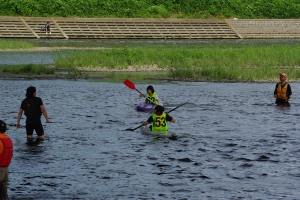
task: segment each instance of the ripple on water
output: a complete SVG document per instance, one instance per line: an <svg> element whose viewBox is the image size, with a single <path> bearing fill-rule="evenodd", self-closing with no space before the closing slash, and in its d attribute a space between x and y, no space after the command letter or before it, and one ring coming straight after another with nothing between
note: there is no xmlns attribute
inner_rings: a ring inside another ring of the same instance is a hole
<svg viewBox="0 0 300 200"><path fill-rule="evenodd" d="M38 95L42 97L50 118L55 123L45 124L43 118L46 140L38 146L25 146L25 128L16 129L12 126L8 132L14 143L14 155L10 168L9 194L12 199L75 199L223 199L297 199L300 195L297 187L300 176L298 170L300 152L299 145L300 141L297 109L300 104L294 104L288 109L278 108L272 104L273 98L265 95L274 89L274 84L264 83L204 83L162 82L136 83L139 89L145 88L150 84L154 85L156 90L168 110L188 100L192 102L183 106L172 112L178 122L169 124L169 129L175 132L179 137L175 140L144 135L138 130L131 132L123 130L137 127L151 115L147 113L139 113L134 110L135 105L142 101L136 92L128 89L123 83L109 83L85 80L0 80L5 95L3 95L0 107L6 122L10 124L15 123L16 115L27 86L32 85L36 86ZM260 102L256 102L249 95L250 90L254 96L259 96ZM300 90L300 84L293 82L293 91ZM20 124L25 125L24 117ZM204 95L203 91L211 91Z"/></svg>

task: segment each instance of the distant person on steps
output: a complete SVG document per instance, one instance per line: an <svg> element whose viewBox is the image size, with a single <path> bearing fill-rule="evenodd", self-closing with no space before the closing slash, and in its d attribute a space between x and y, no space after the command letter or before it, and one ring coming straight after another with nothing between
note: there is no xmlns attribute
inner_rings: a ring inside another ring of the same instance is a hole
<svg viewBox="0 0 300 200"><path fill-rule="evenodd" d="M49 20L45 26L46 35L47 34L49 34L47 33L51 34L51 26Z"/></svg>

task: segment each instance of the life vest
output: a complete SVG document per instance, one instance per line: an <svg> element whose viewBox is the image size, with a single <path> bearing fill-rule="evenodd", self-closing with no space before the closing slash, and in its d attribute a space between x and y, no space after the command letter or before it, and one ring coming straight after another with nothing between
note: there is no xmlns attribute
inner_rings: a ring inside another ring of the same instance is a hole
<svg viewBox="0 0 300 200"><path fill-rule="evenodd" d="M147 92L145 102L146 103L154 105L157 105L158 103L158 101L156 99L156 92L155 92L150 96Z"/></svg>
<svg viewBox="0 0 300 200"><path fill-rule="evenodd" d="M2 142L3 146L3 150L0 154L0 167L8 167L10 165L13 154L13 144L11 139L9 138L0 138L0 142Z"/></svg>
<svg viewBox="0 0 300 200"><path fill-rule="evenodd" d="M287 91L288 84L287 81L283 87L282 87L280 82L277 87L277 91L276 98L279 99L287 101L288 99L288 97L282 98L282 95L286 95Z"/></svg>
<svg viewBox="0 0 300 200"><path fill-rule="evenodd" d="M168 131L168 123L166 119L166 113L163 113L163 114L159 116L155 113L152 116L153 120L152 125L152 131Z"/></svg>
<svg viewBox="0 0 300 200"><path fill-rule="evenodd" d="M39 116L43 115L42 114L40 107L37 102L36 97L32 97L34 98L26 98L26 104L24 109L24 113L26 117Z"/></svg>

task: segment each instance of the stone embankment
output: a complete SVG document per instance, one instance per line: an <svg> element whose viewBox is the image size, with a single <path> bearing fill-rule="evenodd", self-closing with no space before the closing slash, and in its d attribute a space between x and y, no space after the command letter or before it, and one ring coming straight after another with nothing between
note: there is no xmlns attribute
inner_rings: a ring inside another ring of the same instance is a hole
<svg viewBox="0 0 300 200"><path fill-rule="evenodd" d="M277 19L273 20L265 19L227 19L223 20L199 19L152 19L130 18L51 18L29 17L18 17L0 16L0 38L54 39L300 39L300 19ZM40 29L50 20L52 30L50 35Z"/></svg>

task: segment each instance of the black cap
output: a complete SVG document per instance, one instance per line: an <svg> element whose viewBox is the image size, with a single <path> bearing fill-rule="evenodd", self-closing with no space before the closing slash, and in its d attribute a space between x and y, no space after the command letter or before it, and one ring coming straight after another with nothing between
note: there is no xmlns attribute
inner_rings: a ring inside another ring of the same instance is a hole
<svg viewBox="0 0 300 200"><path fill-rule="evenodd" d="M162 113L163 111L164 113L164 109L165 110L163 106L159 105L158 104L155 108L155 110Z"/></svg>
<svg viewBox="0 0 300 200"><path fill-rule="evenodd" d="M5 122L1 120L0 121L0 132L5 133L6 131L7 130L8 130Z"/></svg>

